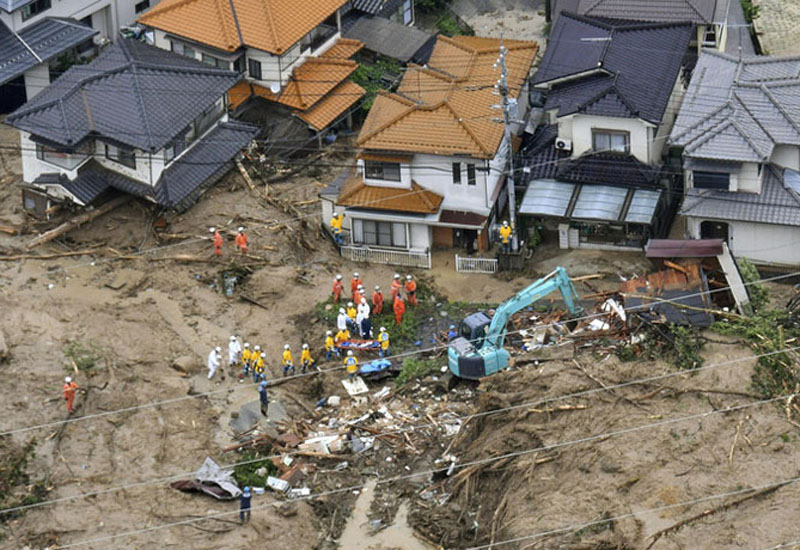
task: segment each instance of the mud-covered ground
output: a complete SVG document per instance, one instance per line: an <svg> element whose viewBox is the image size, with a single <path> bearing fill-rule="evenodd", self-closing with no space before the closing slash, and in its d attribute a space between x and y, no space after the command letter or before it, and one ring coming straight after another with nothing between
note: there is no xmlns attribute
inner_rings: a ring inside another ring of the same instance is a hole
<svg viewBox="0 0 800 550"><path fill-rule="evenodd" d="M257 397L253 388L238 384L232 372L208 382L204 365L209 350L235 334L266 349L270 378L280 377L277 359L284 343L321 347L324 327L314 314L314 304L326 298L334 274L360 270L367 284L388 287L395 268L344 263L317 230L317 203L299 207L308 225L270 204L255 198L234 172L183 216L168 215L166 229L155 233L151 208L136 201L27 254L22 245L59 221L36 225L22 213L18 188L19 160L3 149L0 195L0 226L22 227L23 235L0 234L0 256L57 254L89 250L85 255L0 261L1 327L12 356L2 366L0 433L67 419L61 392L62 377L74 372L73 359L81 360L77 381L88 393L79 396L76 422L18 431L3 441L0 451L32 441L35 453L26 467L30 484L45 487L45 503L2 524L0 548L40 548L98 540L77 548L231 548L267 546L294 549L335 547L337 537L348 532L347 548L353 548L352 530L346 525L357 494L254 510L251 523L239 527L235 515L165 528L161 527L216 512L235 512L238 504L178 492L159 479L195 471L207 455L226 465L239 455L221 450L235 441L229 421L241 404ZM395 548L416 548L422 538L446 548L466 548L632 513L632 517L565 535L530 538L498 548L647 548L655 532L727 500L647 514L647 509L796 476L797 431L776 405L763 405L536 452L527 452L439 481L428 476L377 486L370 514L386 523L399 508L418 529L413 544L397 536ZM461 464L756 401L749 386L753 360L725 367L539 406L534 404L468 422L449 451ZM459 413L500 408L672 371L667 362L619 362L616 358L590 354L577 357L578 363L545 363L496 375L453 408ZM792 485L693 522L660 538L653 548L759 548L795 539L798 490ZM641 273L646 266L641 256L543 249L524 278L455 274L452 252L436 253L428 281L440 295L457 302L500 302L530 282L530 277L564 264L572 275L605 273L597 288L613 287L621 274ZM318 470L310 483L315 493L430 469L450 442L432 439L430 447L400 453L385 445L337 473ZM341 391L337 374L285 383L271 393L293 419L307 417L319 396ZM270 187L273 198L313 202L320 187L337 174L323 163L316 178L303 173ZM227 240L224 259L216 260L205 237L209 224L231 230L241 224L248 226L254 258L238 259ZM248 268L247 280L228 298L216 290L219 274L233 263ZM748 348L734 343L711 343L704 352L707 365L748 355ZM408 397L424 407L442 393L420 389L439 384L429 377ZM190 358L187 375L171 366L182 355ZM269 493L253 501L258 507L276 498ZM238 299L242 294L266 305L266 309ZM5 144L17 139L6 128L1 131ZM173 401L156 407L134 408L164 399ZM546 412L559 404L573 409ZM58 500L94 492L92 497Z"/></svg>

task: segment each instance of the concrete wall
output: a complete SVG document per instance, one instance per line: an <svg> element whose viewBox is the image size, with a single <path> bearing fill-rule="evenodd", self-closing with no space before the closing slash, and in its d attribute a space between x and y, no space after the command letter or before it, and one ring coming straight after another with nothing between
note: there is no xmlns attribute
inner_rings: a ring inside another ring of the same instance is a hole
<svg viewBox="0 0 800 550"><path fill-rule="evenodd" d="M779 145L774 148L770 161L774 163L786 168L788 168L796 171L800 170L800 150L797 146L785 145Z"/></svg>
<svg viewBox="0 0 800 550"><path fill-rule="evenodd" d="M729 224L729 237L728 244L734 256L739 257L745 257L757 263L791 266L800 265L800 227L785 226L722 220L718 220ZM686 217L688 238L700 238L700 224L707 219L702 218Z"/></svg>
<svg viewBox="0 0 800 550"><path fill-rule="evenodd" d="M647 129L653 126L638 119L633 119L599 116L593 116L576 114L566 118L572 118L571 131L571 139L561 133L561 118L559 122L559 136L573 140L573 151L572 156L576 157L592 150L592 129L601 129L627 131L630 135L630 151L639 161L650 164L651 160L651 136Z"/></svg>

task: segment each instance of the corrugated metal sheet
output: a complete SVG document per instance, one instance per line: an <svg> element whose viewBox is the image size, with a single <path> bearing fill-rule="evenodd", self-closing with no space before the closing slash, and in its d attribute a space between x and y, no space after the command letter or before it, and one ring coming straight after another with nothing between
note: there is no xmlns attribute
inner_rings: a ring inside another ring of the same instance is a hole
<svg viewBox="0 0 800 550"><path fill-rule="evenodd" d="M534 180L529 185L520 207L520 214L553 216L558 217L565 217L575 188L575 184L558 182L554 180Z"/></svg>
<svg viewBox="0 0 800 550"><path fill-rule="evenodd" d="M578 219L612 221L619 221L625 201L628 193L628 189L606 186L584 186L581 190L573 210L572 217Z"/></svg>
<svg viewBox="0 0 800 550"><path fill-rule="evenodd" d="M626 215L624 221L628 223L635 223L650 224L657 208L661 195L661 191L655 191L639 189L635 191Z"/></svg>

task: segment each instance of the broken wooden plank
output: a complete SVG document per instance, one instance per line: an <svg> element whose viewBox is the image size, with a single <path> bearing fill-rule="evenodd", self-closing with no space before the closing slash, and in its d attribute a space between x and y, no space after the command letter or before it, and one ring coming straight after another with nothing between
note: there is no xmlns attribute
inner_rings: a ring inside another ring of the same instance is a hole
<svg viewBox="0 0 800 550"><path fill-rule="evenodd" d="M53 229L44 233L30 241L25 248L28 250L45 243L49 242L58 237L85 223L87 223L129 202L133 197L129 195L123 195L112 200L90 211L81 214L73 218Z"/></svg>
<svg viewBox="0 0 800 550"><path fill-rule="evenodd" d="M257 191L254 183L250 176L247 172L240 159L236 158L235 163L240 172L251 191Z"/></svg>

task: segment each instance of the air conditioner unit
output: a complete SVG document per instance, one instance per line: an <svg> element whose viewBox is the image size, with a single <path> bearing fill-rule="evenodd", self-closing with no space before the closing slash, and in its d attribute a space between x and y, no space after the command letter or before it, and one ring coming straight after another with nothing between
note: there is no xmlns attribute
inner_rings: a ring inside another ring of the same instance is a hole
<svg viewBox="0 0 800 550"><path fill-rule="evenodd" d="M572 140L561 138L557 138L555 142L555 149L560 151L571 152L572 150Z"/></svg>

